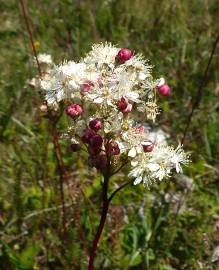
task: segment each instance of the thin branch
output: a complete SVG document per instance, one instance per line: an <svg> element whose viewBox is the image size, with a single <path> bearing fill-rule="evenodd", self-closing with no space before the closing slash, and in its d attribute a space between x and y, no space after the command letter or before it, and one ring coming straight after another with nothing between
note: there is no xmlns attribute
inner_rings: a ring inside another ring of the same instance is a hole
<svg viewBox="0 0 219 270"><path fill-rule="evenodd" d="M26 27L28 31L30 41L32 50L37 63L38 72L40 77L42 76L41 68L39 62L37 55L36 48L35 48L33 36L31 26L29 21L28 12L27 14L27 9L23 0L19 0L21 6L23 17L25 21Z"/></svg>
<svg viewBox="0 0 219 270"><path fill-rule="evenodd" d="M110 179L109 174L105 174L104 177L104 181L102 189L102 210L99 225L97 231L93 240L91 250L90 248L89 263L87 270L94 270L94 259L95 261L97 247L102 233L106 220L109 207L109 203L107 195L108 189L109 177Z"/></svg>
<svg viewBox="0 0 219 270"><path fill-rule="evenodd" d="M125 183L118 188L109 196L108 200L109 204L113 198L117 193L128 185L132 183L134 181L132 180L128 181L130 182Z"/></svg>
<svg viewBox="0 0 219 270"><path fill-rule="evenodd" d="M64 233L65 237L67 234L67 220L65 204L64 193L64 181L68 182L68 177L67 172L64 165L61 149L59 142L59 140L56 128L55 128L57 121L50 113L49 116L49 120L51 121L52 125L51 133L52 133L55 155L58 166L60 177L59 176L60 191L62 207L62 218ZM29 36L29 38L31 45L34 57L35 57L37 64L39 76L41 77L42 75L40 64L38 60L36 49L34 43L33 35L28 15L27 8L24 2L24 0L19 0L21 6L23 18L24 18L26 26Z"/></svg>
<svg viewBox="0 0 219 270"><path fill-rule="evenodd" d="M209 58L208 63L205 70L202 80L196 94L194 98L193 97L194 102L191 103L193 103L191 112L188 117L187 123L184 132L183 137L181 141L181 144L185 143L184 142L189 128L195 111L199 106L200 102L204 92L204 87L207 83L208 74L210 66L212 62L213 57L215 53L219 40L219 34L218 34L213 44L212 50Z"/></svg>

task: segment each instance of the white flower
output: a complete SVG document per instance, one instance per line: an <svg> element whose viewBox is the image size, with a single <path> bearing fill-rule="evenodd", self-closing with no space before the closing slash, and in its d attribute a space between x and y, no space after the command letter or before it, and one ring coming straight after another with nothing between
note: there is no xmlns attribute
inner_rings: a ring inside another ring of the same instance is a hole
<svg viewBox="0 0 219 270"><path fill-rule="evenodd" d="M96 65L100 66L104 64L106 64L110 65L110 64L114 65L116 55L120 49L115 47L110 43L106 43L108 42L104 43L96 44L92 46L92 50L88 53L84 59L84 62L89 65Z"/></svg>
<svg viewBox="0 0 219 270"><path fill-rule="evenodd" d="M182 148L182 145L178 145L178 146L174 152L173 155L170 160L176 169L177 174L178 173L182 173L183 172L182 169L181 164L186 165L188 163L188 159L186 154L185 153Z"/></svg>
<svg viewBox="0 0 219 270"><path fill-rule="evenodd" d="M148 137L148 133L147 132L142 125L139 127L129 127L128 130L121 133L121 140L119 143L121 152L127 152L128 156L133 158L134 157L138 154L142 153L143 149L144 142L147 141Z"/></svg>
<svg viewBox="0 0 219 270"><path fill-rule="evenodd" d="M87 66L83 63L77 63L70 61L58 66L54 66L53 69L49 70L48 72L41 81L41 88L46 91L46 98L48 105L52 105L55 102L59 102L65 99L71 99L80 96L80 87L83 83L85 81L89 79L96 79L95 75L91 72L87 72Z"/></svg>
<svg viewBox="0 0 219 270"><path fill-rule="evenodd" d="M38 58L37 56L39 63L51 65L53 63L52 56L50 54L46 54L42 53L43 54L38 54Z"/></svg>
<svg viewBox="0 0 219 270"><path fill-rule="evenodd" d="M150 140L157 144L162 144L166 145L167 143L167 139L169 138L169 134L163 131L162 129L158 128L158 129L150 131L149 135L148 136L149 140Z"/></svg>
<svg viewBox="0 0 219 270"><path fill-rule="evenodd" d="M133 169L129 174L130 177L136 178L135 183L143 182L144 184L149 185L153 181L157 180L161 181L165 178L170 177L171 171L175 168L177 173L181 171L181 164L188 164L188 157L179 145L175 150L171 147L164 145L155 145L153 151L149 153L142 153L134 158L132 163Z"/></svg>

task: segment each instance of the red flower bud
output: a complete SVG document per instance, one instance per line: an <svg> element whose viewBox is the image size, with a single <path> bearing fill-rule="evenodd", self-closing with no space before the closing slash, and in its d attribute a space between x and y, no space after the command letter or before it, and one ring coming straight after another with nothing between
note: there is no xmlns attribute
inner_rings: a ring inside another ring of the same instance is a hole
<svg viewBox="0 0 219 270"><path fill-rule="evenodd" d="M78 104L73 104L69 105L66 109L66 114L71 117L73 118L76 117L80 116L83 112L83 111L82 107Z"/></svg>
<svg viewBox="0 0 219 270"><path fill-rule="evenodd" d="M129 60L133 55L132 51L126 48L122 48L118 53L116 57L117 60L118 58L119 62L123 63Z"/></svg>
<svg viewBox="0 0 219 270"><path fill-rule="evenodd" d="M97 131L100 129L101 129L102 125L102 122L98 119L94 119L89 122L89 126L92 130Z"/></svg>
<svg viewBox="0 0 219 270"><path fill-rule="evenodd" d="M132 110L132 104L129 103L126 108L127 109L125 109L121 112L126 113L130 113Z"/></svg>
<svg viewBox="0 0 219 270"><path fill-rule="evenodd" d="M117 101L117 105L119 110L124 113L128 113L132 111L132 104L128 103L128 99L125 97L123 97Z"/></svg>
<svg viewBox="0 0 219 270"><path fill-rule="evenodd" d="M102 137L98 134L97 134L93 136L92 136L89 141L90 146L94 148L100 148L102 145L103 141Z"/></svg>
<svg viewBox="0 0 219 270"><path fill-rule="evenodd" d="M170 96L171 94L171 88L166 84L162 84L164 85L158 86L158 90L161 95L166 96Z"/></svg>
<svg viewBox="0 0 219 270"><path fill-rule="evenodd" d="M149 141L145 142L147 144L143 145L144 152L152 152L154 147L154 145L152 141L148 140Z"/></svg>
<svg viewBox="0 0 219 270"><path fill-rule="evenodd" d="M85 143L90 143L90 139L95 135L97 134L92 130L87 128L87 129L84 130L82 135L81 140Z"/></svg>
<svg viewBox="0 0 219 270"><path fill-rule="evenodd" d="M121 110L122 111L126 109L129 103L128 104L128 99L125 97L123 97L117 101L117 105L120 111Z"/></svg>

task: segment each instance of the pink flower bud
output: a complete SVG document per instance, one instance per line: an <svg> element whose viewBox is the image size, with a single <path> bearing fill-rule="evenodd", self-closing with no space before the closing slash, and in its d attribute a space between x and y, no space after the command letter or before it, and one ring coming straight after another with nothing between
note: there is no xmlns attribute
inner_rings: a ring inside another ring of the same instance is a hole
<svg viewBox="0 0 219 270"><path fill-rule="evenodd" d="M92 130L87 128L87 129L84 130L81 138L82 142L86 143L90 143L90 139L95 135L97 134Z"/></svg>
<svg viewBox="0 0 219 270"><path fill-rule="evenodd" d="M154 147L154 145L152 141L148 140L149 141L145 142L145 145L143 145L144 152L152 152Z"/></svg>
<svg viewBox="0 0 219 270"><path fill-rule="evenodd" d="M97 134L93 136L92 136L89 141L90 146L94 148L98 148L102 146L103 141L102 137L98 134Z"/></svg>
<svg viewBox="0 0 219 270"><path fill-rule="evenodd" d="M127 108L122 111L124 113L130 113L132 110L132 104L129 103L127 107L125 107Z"/></svg>
<svg viewBox="0 0 219 270"><path fill-rule="evenodd" d="M129 60L133 55L132 51L126 48L122 48L118 53L116 57L117 60L118 58L119 62L123 63Z"/></svg>
<svg viewBox="0 0 219 270"><path fill-rule="evenodd" d="M94 119L89 122L89 126L92 130L97 131L100 129L101 129L102 125L102 122L98 119Z"/></svg>
<svg viewBox="0 0 219 270"><path fill-rule="evenodd" d="M144 126L139 126L141 127L136 128L136 133L141 134L143 134L145 130Z"/></svg>
<svg viewBox="0 0 219 270"><path fill-rule="evenodd" d="M123 97L117 101L117 105L119 110L122 111L126 109L129 103L128 104L128 99L125 97Z"/></svg>
<svg viewBox="0 0 219 270"><path fill-rule="evenodd" d="M69 105L66 109L66 114L71 117L73 118L76 117L80 116L83 112L83 111L82 107L78 104L73 104Z"/></svg>
<svg viewBox="0 0 219 270"><path fill-rule="evenodd" d="M166 96L170 96L171 94L171 88L166 84L162 84L164 85L158 86L158 90L161 95Z"/></svg>
<svg viewBox="0 0 219 270"><path fill-rule="evenodd" d="M117 101L117 105L119 110L124 113L128 113L132 111L132 104L128 103L128 99L125 97L123 97Z"/></svg>
<svg viewBox="0 0 219 270"><path fill-rule="evenodd" d="M79 144L73 144L75 143L71 144L70 149L71 147L72 152L77 152L79 149Z"/></svg>
<svg viewBox="0 0 219 270"><path fill-rule="evenodd" d="M120 150L118 144L119 143L114 142L110 142L107 146L107 153L109 156L118 155L120 154Z"/></svg>
<svg viewBox="0 0 219 270"><path fill-rule="evenodd" d="M87 80L85 81L84 82L81 87L81 94L84 95L90 91L91 91L91 88L95 85L91 82L93 81Z"/></svg>

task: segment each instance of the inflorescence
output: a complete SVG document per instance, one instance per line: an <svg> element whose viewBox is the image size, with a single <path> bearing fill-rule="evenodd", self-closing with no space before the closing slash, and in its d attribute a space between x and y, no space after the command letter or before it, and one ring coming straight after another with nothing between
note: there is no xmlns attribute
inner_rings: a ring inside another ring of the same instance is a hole
<svg viewBox="0 0 219 270"><path fill-rule="evenodd" d="M162 142L151 138L149 130L145 124L145 119L154 122L159 111L157 104L157 95L167 96L171 95L171 90L163 78L154 80L151 74L152 68L142 55L137 54L126 48L118 48L109 43L93 45L91 51L79 62L69 61L55 66L50 56L44 54L39 57L40 62L46 66L44 75L40 80L40 86L45 92L45 97L48 107L55 110L59 107L59 103L65 104L67 117L71 120L65 135L71 142L71 150L75 152L85 148L89 156L89 163L103 173L106 169L107 163L110 159L111 166L120 166L124 160L130 163L130 169L129 176L134 178L134 185L142 182L147 186L156 180L161 180L170 176L173 169L178 173L182 172L181 164L188 164L188 156L182 149L181 144L175 149Z"/></svg>

